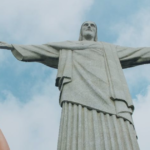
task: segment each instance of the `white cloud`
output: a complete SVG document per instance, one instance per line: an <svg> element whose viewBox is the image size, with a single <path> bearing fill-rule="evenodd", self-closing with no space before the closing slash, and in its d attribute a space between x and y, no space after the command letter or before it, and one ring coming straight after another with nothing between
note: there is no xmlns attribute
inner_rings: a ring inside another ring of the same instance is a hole
<svg viewBox="0 0 150 150"><path fill-rule="evenodd" d="M128 19L121 22L117 23L115 27L113 27L113 31L114 30L118 32L118 38L116 42L114 43L120 44L126 46L141 47L146 46L150 46L150 18L149 14L150 12L150 8L146 8L141 10L135 14L130 16Z"/></svg>
<svg viewBox="0 0 150 150"><path fill-rule="evenodd" d="M126 46L137 47L150 46L150 8L146 8L141 10L137 13L129 17L128 20L123 20L125 21L119 23L113 28L114 32L118 32L118 38L115 43L119 45ZM150 96L150 88L148 88L147 94L144 97L143 91L147 91L147 87L143 88L145 89L141 89L141 93L138 94L136 99L134 100L135 106L135 112L133 117L134 119L135 125L139 139L139 144L142 150L145 150L150 149L149 141L150 129L149 131L150 125L149 115L150 113L150 100L149 102ZM131 92L136 90L136 88L141 86L141 82L145 82L145 81L150 84L150 75L149 77L150 71L150 65L145 65L137 67L136 67L125 70L125 75L130 87L131 87Z"/></svg>
<svg viewBox="0 0 150 150"><path fill-rule="evenodd" d="M0 9L1 18L0 23L0 29L3 34L1 38L6 40L9 41L15 40L24 44L27 43L39 43L62 40L76 39L79 33L79 28L81 24L84 17L85 12L89 9L93 1L94 0L87 0L89 1L83 0L47 0L17 0L9 1L11 0L6 0L1 2ZM7 34L7 37L4 35Z"/></svg>
<svg viewBox="0 0 150 150"><path fill-rule="evenodd" d="M11 149L12 150L34 150L32 149L41 150L56 149L57 147L58 132L59 126L60 114L60 110L61 110L58 103L58 94L59 96L58 90L54 89L54 85L53 87L55 75L53 73L50 79L46 79L42 84L38 82L37 81L37 85L33 86L33 93L31 97L28 98L31 100L26 103L23 103L10 92L8 91L3 91L3 94L4 98L0 100L0 125L3 132L8 142ZM50 82L53 81L52 83Z"/></svg>

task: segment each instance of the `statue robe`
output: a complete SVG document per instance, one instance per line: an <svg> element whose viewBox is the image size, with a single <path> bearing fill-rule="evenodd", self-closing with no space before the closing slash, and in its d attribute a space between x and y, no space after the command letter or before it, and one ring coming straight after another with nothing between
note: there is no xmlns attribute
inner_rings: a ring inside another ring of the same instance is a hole
<svg viewBox="0 0 150 150"><path fill-rule="evenodd" d="M145 47L141 48L135 48L123 47L110 44L104 42L70 41L55 43L50 43L42 45L30 45L26 46L18 45L13 45L14 49L13 48L12 52L17 59L23 61L32 62L36 61L44 64L50 67L57 68L58 70L56 81L56 86L58 86L60 90L60 106L64 101L82 105L87 107L87 108L114 115L125 119L133 123L131 115L133 111L134 107L132 101L125 79L122 69L148 63L150 62L150 49Z"/></svg>

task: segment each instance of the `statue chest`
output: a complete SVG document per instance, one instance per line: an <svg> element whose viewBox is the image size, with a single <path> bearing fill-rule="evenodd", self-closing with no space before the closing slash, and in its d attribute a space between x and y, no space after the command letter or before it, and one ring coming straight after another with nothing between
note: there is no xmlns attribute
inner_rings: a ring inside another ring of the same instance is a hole
<svg viewBox="0 0 150 150"><path fill-rule="evenodd" d="M108 79L106 71L106 63L105 59L104 50L100 48L92 48L88 49L82 50L77 50L73 51L73 79L79 80L80 78L84 77L85 80L97 81L98 82L102 81L103 82L108 83Z"/></svg>

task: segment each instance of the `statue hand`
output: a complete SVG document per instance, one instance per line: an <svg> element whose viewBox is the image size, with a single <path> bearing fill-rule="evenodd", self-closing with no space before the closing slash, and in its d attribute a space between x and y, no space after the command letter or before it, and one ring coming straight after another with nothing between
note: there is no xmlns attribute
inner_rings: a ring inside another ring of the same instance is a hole
<svg viewBox="0 0 150 150"><path fill-rule="evenodd" d="M2 42L0 40L0 49L3 49L12 50L13 48L11 44L6 44L8 43Z"/></svg>

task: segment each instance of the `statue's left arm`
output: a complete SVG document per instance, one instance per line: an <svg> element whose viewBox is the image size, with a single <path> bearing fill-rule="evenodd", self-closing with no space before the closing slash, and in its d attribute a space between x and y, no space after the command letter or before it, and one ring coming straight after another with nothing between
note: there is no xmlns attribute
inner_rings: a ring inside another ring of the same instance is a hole
<svg viewBox="0 0 150 150"><path fill-rule="evenodd" d="M118 55L119 58L122 66L122 68L127 68L136 66L144 64L146 64L150 63L150 47L142 47L136 48L126 47L116 46L117 51Z"/></svg>

